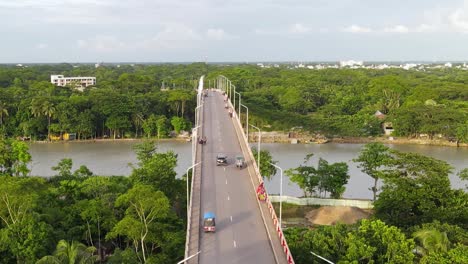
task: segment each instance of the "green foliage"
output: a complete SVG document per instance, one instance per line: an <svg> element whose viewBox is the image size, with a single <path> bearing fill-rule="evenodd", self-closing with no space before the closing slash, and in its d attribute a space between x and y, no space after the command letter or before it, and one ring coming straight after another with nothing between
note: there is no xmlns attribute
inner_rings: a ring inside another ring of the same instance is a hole
<svg viewBox="0 0 468 264"><path fill-rule="evenodd" d="M305 159L304 165L286 171L286 175L290 178L291 181L297 183L304 192L304 196L308 196L318 194L322 196L326 196L327 192L329 193L331 198L340 199L345 190L345 186L350 178L348 174L348 165L343 162L329 164L326 160L319 158L317 169L312 166L307 166L306 164L312 156L312 154L308 154Z"/></svg>
<svg viewBox="0 0 468 264"><path fill-rule="evenodd" d="M29 149L28 145L24 142L0 138L0 175L19 176L27 176L30 171L28 165L31 160L31 156L29 153Z"/></svg>
<svg viewBox="0 0 468 264"><path fill-rule="evenodd" d="M390 173L386 174L382 191L374 205L376 216L389 224L405 228L423 223L431 222L437 220L453 224L458 224L465 227L468 217L468 211L466 208L466 201L468 196L465 192L451 189L448 174L452 168L445 162L413 153L404 153L396 151L392 151L392 163L389 169Z"/></svg>
<svg viewBox="0 0 468 264"><path fill-rule="evenodd" d="M371 189L373 193L373 199L375 202L377 195L377 190L378 180L382 178L385 172L385 166L389 165L391 159L389 151L389 148L385 146L381 143L367 143L362 149L358 158L353 160L359 164L358 166L362 171L370 176L374 179L374 185Z"/></svg>
<svg viewBox="0 0 468 264"><path fill-rule="evenodd" d="M259 159L260 157L260 172L261 176L270 180L277 172L277 170L275 166L271 165L272 162L274 164L278 162L274 161L273 162L273 158L268 150L262 150L261 149ZM256 162L258 162L258 151L256 148L252 148L252 152ZM259 165L258 163L257 166Z"/></svg>
<svg viewBox="0 0 468 264"><path fill-rule="evenodd" d="M292 253L297 263L324 263L309 252L313 252L335 263L411 263L414 258L412 251L414 247L414 242L406 237L398 228L387 225L381 221L377 220L363 220L356 225L350 226L340 224L333 226L321 226L313 230L294 228L285 229L285 235Z"/></svg>
<svg viewBox="0 0 468 264"><path fill-rule="evenodd" d="M76 264L90 264L95 263L96 258L93 254L97 249L93 247L87 247L83 244L76 241L73 241L70 243L64 240L60 240L57 245L56 250L52 256L45 256L35 263L40 264L63 263Z"/></svg>

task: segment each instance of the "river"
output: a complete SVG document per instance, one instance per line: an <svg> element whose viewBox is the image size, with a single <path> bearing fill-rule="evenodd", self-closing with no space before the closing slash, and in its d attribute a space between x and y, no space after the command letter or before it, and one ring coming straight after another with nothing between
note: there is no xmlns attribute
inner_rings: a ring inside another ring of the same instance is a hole
<svg viewBox="0 0 468 264"><path fill-rule="evenodd" d="M132 148L136 141L106 141L102 142L81 142L59 143L31 143L30 152L32 156L31 175L50 177L56 173L50 168L54 166L63 158L71 158L74 164L73 169L77 169L81 165L86 165L95 175L129 175L132 171L130 164L135 164L137 160ZM303 163L305 156L310 153L314 154L310 162L316 167L319 156L330 162L347 162L349 166L349 173L351 177L346 187L344 198L371 199L372 193L368 189L374 181L362 172L351 159L356 158L363 144L294 144L267 143L269 144L262 144L261 148L269 150L277 164L284 170L296 167ZM389 145L390 147L401 151L418 153L446 161L455 168L450 177L453 187L461 189L464 185L456 175L459 170L468 166L468 148L462 148L416 145ZM158 144L158 151L164 151L173 150L178 156L178 165L176 171L179 176L183 175L191 162L191 144L186 142L168 141L163 141ZM284 175L283 180L283 195L299 196L303 194L299 187L293 183ZM280 193L280 178L279 173L270 181L265 182L269 193L276 194Z"/></svg>

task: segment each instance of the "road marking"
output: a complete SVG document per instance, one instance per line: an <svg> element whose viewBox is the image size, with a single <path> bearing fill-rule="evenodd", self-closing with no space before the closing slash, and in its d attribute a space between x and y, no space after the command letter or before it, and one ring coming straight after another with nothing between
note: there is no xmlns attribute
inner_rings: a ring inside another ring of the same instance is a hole
<svg viewBox="0 0 468 264"><path fill-rule="evenodd" d="M227 186L228 183L226 178L226 182L225 182Z"/></svg>
<svg viewBox="0 0 468 264"><path fill-rule="evenodd" d="M230 197L228 195L227 200L230 200Z"/></svg>
<svg viewBox="0 0 468 264"><path fill-rule="evenodd" d="M233 242L235 248L237 248L237 245L235 239Z"/></svg>
<svg viewBox="0 0 468 264"><path fill-rule="evenodd" d="M226 170L225 166L224 168L223 168L225 172Z"/></svg>
<svg viewBox="0 0 468 264"><path fill-rule="evenodd" d="M233 219L232 216L230 216L230 220L232 223Z"/></svg>

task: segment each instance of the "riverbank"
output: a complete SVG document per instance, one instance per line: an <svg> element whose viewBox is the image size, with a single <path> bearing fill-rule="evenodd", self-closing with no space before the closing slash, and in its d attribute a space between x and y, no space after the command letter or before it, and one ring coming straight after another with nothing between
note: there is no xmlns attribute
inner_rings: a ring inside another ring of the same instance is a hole
<svg viewBox="0 0 468 264"><path fill-rule="evenodd" d="M352 144L364 144L374 142L380 142L384 144L411 145L443 146L468 148L468 143L459 143L458 147L456 142L451 141L444 139L432 139L434 140L419 138L389 137L341 137L329 138L319 135L314 135L294 133L272 132L262 132L261 139L261 143L278 143L301 144L324 144L329 143ZM135 142L148 140L152 140L158 142L189 142L192 138L185 136L179 136L179 137L156 139L158 138L122 138L118 139L104 138L81 140L64 140L48 141L42 140L34 141L28 141L35 143L82 143L105 142ZM249 132L249 142L258 142L258 132Z"/></svg>
<svg viewBox="0 0 468 264"><path fill-rule="evenodd" d="M327 143L364 144L374 142L380 142L386 144L416 145L441 146L457 147L456 142L451 141L444 139L437 139L415 138L393 137L342 137L328 138L322 135L316 135L300 132L291 132L287 133L274 131L272 132L262 132L261 137L261 143L280 143L303 144L323 144ZM258 132L250 132L249 141L252 142L258 142ZM458 147L464 147L468 147L468 143L459 143Z"/></svg>
<svg viewBox="0 0 468 264"><path fill-rule="evenodd" d="M34 140L27 142L45 144L49 143L53 144L66 143L91 143L112 142L142 142L148 140L158 142L189 142L191 138L183 137L177 137L175 138L164 138L160 139L154 138L127 138L113 139L105 138L107 139L101 138L96 139L76 140L55 140L51 141L41 140L34 141Z"/></svg>

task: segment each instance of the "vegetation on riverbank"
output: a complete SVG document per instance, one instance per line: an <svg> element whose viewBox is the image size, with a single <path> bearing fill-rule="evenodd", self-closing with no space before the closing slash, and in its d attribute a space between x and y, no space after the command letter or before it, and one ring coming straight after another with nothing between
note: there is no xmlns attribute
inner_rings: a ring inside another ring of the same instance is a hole
<svg viewBox="0 0 468 264"><path fill-rule="evenodd" d="M374 194L374 215L368 220L362 220L354 225L316 226L312 229L302 228L289 228L284 232L290 248L297 262L302 263L322 263L311 252L318 254L336 263L347 263L357 260L368 263L464 263L468 262L468 193L462 189L452 189L448 176L452 169L446 162L413 153L405 153L390 149L379 143L371 143L364 146L359 156L355 159L362 171L374 179L375 183L370 189ZM304 189L306 194L318 196L324 187L320 185L323 179L329 179L330 175L325 171L305 164L289 171L288 175ZM457 172L462 180L468 180L468 169ZM382 188L378 190L378 180L383 180Z"/></svg>
<svg viewBox="0 0 468 264"><path fill-rule="evenodd" d="M152 143L147 142L137 145L135 149L139 163L134 165L133 171L130 177L116 176L109 177L95 176L85 165L72 172L73 160L64 158L53 169L57 175L49 179L38 177L26 177L28 170L26 164L31 161L27 145L23 142L0 139L0 263L61 263L175 263L183 258L185 243L186 210L185 179L177 179L175 169L177 157L172 151L159 153Z"/></svg>

